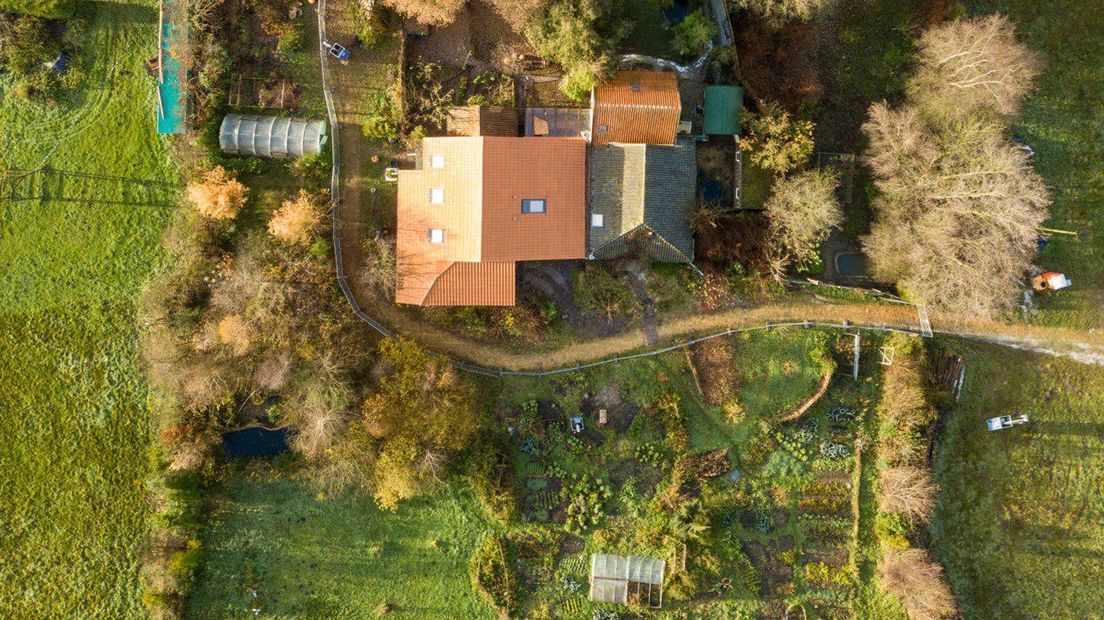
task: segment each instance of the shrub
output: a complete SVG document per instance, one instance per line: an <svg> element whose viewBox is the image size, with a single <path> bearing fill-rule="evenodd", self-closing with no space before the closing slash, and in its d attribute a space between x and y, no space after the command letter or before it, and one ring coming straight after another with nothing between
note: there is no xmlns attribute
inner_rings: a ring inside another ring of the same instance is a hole
<svg viewBox="0 0 1104 620"><path fill-rule="evenodd" d="M484 540L482 544L469 561L469 571L473 588L482 595L494 609L505 616L511 615L516 605L516 593L517 583L508 558L507 549L501 537L491 533Z"/></svg>
<svg viewBox="0 0 1104 620"><path fill-rule="evenodd" d="M277 42L277 46L276 50L278 55L285 56L294 52L301 51L304 46L305 38L301 29L292 29L280 35Z"/></svg>
<svg viewBox="0 0 1104 620"><path fill-rule="evenodd" d="M273 237L288 244L305 246L309 245L318 227L322 214L322 209L317 200L305 190L300 190L298 196L293 200L284 201L281 207L274 212L268 223L268 231Z"/></svg>
<svg viewBox="0 0 1104 620"><path fill-rule="evenodd" d="M639 310L639 301L633 291L626 282L609 271L605 266L589 263L582 269L574 273L574 289L576 300L584 310L604 315L608 321L616 316L633 313Z"/></svg>
<svg viewBox="0 0 1104 620"><path fill-rule="evenodd" d="M719 31L717 24L705 16L702 8L688 14L683 21L673 27L675 48L681 53L688 55L695 55L703 53L710 48Z"/></svg>
<svg viewBox="0 0 1104 620"><path fill-rule="evenodd" d="M785 174L806 163L812 155L814 146L813 137L814 125L812 121L795 119L776 102L770 101L761 104L758 112L748 116L746 136L741 144L748 153L751 163L761 168L780 174Z"/></svg>
<svg viewBox="0 0 1104 620"><path fill-rule="evenodd" d="M913 521L925 521L929 519L934 508L937 487L928 469L916 467L892 467L882 471L879 489L879 508L882 512L897 513Z"/></svg>
<svg viewBox="0 0 1104 620"><path fill-rule="evenodd" d="M875 532L880 542L888 547L905 548L911 547L908 538L911 528L909 521L900 514L892 513L880 513L876 515L875 526Z"/></svg>
<svg viewBox="0 0 1104 620"><path fill-rule="evenodd" d="M937 620L954 616L957 610L954 599L949 587L943 579L943 569L937 562L933 561L925 551L918 549L891 549L887 550L878 566L878 571L882 586L899 598L912 620Z"/></svg>
<svg viewBox="0 0 1104 620"><path fill-rule="evenodd" d="M186 188L186 194L189 200L200 214L206 218L218 221L225 221L235 218L248 199L248 188L243 184L227 174L226 170L220 166L216 166L204 174L202 181L190 183Z"/></svg>

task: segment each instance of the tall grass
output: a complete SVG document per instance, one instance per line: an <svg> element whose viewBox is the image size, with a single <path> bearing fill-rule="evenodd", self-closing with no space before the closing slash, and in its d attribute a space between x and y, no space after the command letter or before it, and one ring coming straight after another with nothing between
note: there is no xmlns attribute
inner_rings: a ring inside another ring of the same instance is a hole
<svg viewBox="0 0 1104 620"><path fill-rule="evenodd" d="M44 108L7 97L13 79L0 76L0 116L7 165L34 169L53 148L47 174L35 182L42 198L0 203L0 412L0 433L6 439L0 462L0 602L5 618L81 617L143 618L138 579L139 558L146 528L143 481L149 467L146 391L137 360L134 329L134 306L138 288L161 259L157 241L169 210L159 204L174 199L173 172L154 129L153 88L140 63L156 51L156 7L130 4L98 4L84 44L76 55L88 58L88 80L80 93L56 108ZM100 178L65 175L58 171L93 173ZM167 185L138 184L137 179L157 181Z"/></svg>
<svg viewBox="0 0 1104 620"><path fill-rule="evenodd" d="M1097 585L1104 562L1104 530L1100 526L1104 497L1099 493L1104 481L1104 368L982 345L947 343L967 359L965 387L945 422L934 467L940 491L932 527L934 550L944 565L958 600L969 618L1026 617L1096 617L1104 607L1104 594ZM992 433L985 428L986 418L1019 412L1030 415L1031 424Z"/></svg>

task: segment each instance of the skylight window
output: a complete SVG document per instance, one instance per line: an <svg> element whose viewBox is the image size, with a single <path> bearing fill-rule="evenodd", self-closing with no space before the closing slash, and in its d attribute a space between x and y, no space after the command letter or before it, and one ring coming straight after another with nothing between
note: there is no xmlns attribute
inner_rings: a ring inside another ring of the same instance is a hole
<svg viewBox="0 0 1104 620"><path fill-rule="evenodd" d="M600 124L598 127L598 133L601 134L607 134L609 129L607 124Z"/></svg>
<svg viewBox="0 0 1104 620"><path fill-rule="evenodd" d="M546 213L546 203L545 199L523 199L521 202L522 212L527 214L540 213Z"/></svg>
<svg viewBox="0 0 1104 620"><path fill-rule="evenodd" d="M591 223L592 227L600 228L604 226L604 215L599 213L593 213Z"/></svg>
<svg viewBox="0 0 1104 620"><path fill-rule="evenodd" d="M640 92L641 90L641 85L638 83L631 83L630 86L632 92Z"/></svg>
<svg viewBox="0 0 1104 620"><path fill-rule="evenodd" d="M433 154L430 159L430 164L431 168L437 169L441 169L445 167L445 159L444 155L438 154Z"/></svg>
<svg viewBox="0 0 1104 620"><path fill-rule="evenodd" d="M433 244L440 244L444 243L444 230L439 228L434 228L429 230L429 242Z"/></svg>
<svg viewBox="0 0 1104 620"><path fill-rule="evenodd" d="M430 192L430 204L444 204L444 188L432 188Z"/></svg>

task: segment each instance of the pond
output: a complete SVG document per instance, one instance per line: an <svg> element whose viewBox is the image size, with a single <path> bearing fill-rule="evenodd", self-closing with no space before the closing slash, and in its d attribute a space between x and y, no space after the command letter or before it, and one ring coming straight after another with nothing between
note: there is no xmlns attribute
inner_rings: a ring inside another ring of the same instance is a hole
<svg viewBox="0 0 1104 620"><path fill-rule="evenodd" d="M286 451L289 447L287 441L290 431L285 427L271 429L259 426L252 426L223 433L222 440L227 457L251 457L274 456Z"/></svg>
<svg viewBox="0 0 1104 620"><path fill-rule="evenodd" d="M707 179L699 185L699 193L702 199L709 202L718 203L724 202L727 197L727 192L724 186L716 180L712 179Z"/></svg>
<svg viewBox="0 0 1104 620"><path fill-rule="evenodd" d="M835 262L837 272L840 276L851 277L866 277L868 274L868 263L867 258L862 252L845 252L836 255Z"/></svg>

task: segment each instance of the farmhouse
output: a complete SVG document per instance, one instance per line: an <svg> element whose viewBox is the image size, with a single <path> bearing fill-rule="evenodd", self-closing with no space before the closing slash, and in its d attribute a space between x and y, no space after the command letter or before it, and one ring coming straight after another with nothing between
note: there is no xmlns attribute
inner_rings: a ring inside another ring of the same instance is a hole
<svg viewBox="0 0 1104 620"><path fill-rule="evenodd" d="M399 172L396 254L398 279L396 289L396 302L427 306L458 305L514 306L517 261L580 259L585 256L585 141L574 138L483 137L424 138L417 159L417 169Z"/></svg>
<svg viewBox="0 0 1104 620"><path fill-rule="evenodd" d="M681 105L675 72L627 71L593 89L590 109L532 108L524 113L524 137L516 137L523 119L514 108L473 105L452 109L447 122L447 137L424 138L414 169L399 172L396 255L397 269L396 302L427 306L472 305L507 306L516 304L516 262L592 258L614 259L637 251L661 262L692 262L695 244L687 222L696 192L696 155L694 139L679 136Z"/></svg>

